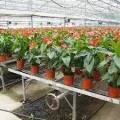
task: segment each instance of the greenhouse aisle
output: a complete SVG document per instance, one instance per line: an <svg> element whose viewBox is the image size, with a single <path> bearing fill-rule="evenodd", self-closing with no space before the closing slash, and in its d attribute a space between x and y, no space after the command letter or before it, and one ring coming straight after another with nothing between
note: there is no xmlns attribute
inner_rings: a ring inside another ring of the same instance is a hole
<svg viewBox="0 0 120 120"><path fill-rule="evenodd" d="M22 88L21 83L19 84L17 84L9 88L4 91L1 91L0 94L0 120L21 120L21 119L14 115L8 112L2 111L4 110L13 112L11 111L13 111L17 109L22 106L22 102L19 101L22 101L23 97L22 96ZM27 97L31 99L32 100L36 99L42 96L43 96L43 92L45 94L48 90L48 86L40 83L36 82L33 81L28 87L26 91L27 93Z"/></svg>
<svg viewBox="0 0 120 120"><path fill-rule="evenodd" d="M92 118L89 120L120 120L120 105L118 105L110 103L106 103Z"/></svg>
<svg viewBox="0 0 120 120"><path fill-rule="evenodd" d="M10 113L6 112L0 111L0 119L3 120L21 120L21 119L14 115Z"/></svg>

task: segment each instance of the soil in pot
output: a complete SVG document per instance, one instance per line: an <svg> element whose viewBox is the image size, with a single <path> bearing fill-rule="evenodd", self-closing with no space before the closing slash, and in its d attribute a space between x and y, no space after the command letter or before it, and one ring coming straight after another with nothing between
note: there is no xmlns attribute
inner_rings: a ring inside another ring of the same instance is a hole
<svg viewBox="0 0 120 120"><path fill-rule="evenodd" d="M78 75L82 75L82 70L79 68L75 68L75 74Z"/></svg>
<svg viewBox="0 0 120 120"><path fill-rule="evenodd" d="M109 86L108 91L108 93L109 97L114 98L120 97L119 96L120 92L120 88L116 88Z"/></svg>
<svg viewBox="0 0 120 120"><path fill-rule="evenodd" d="M51 80L55 78L55 70L53 69L51 70L47 69L46 72L46 77L47 79L51 79Z"/></svg>
<svg viewBox="0 0 120 120"><path fill-rule="evenodd" d="M82 80L82 88L86 90L92 89L93 87L93 80L92 79L84 78Z"/></svg>
<svg viewBox="0 0 120 120"><path fill-rule="evenodd" d="M0 61L3 62L7 61L7 56L3 55L0 55Z"/></svg>
<svg viewBox="0 0 120 120"><path fill-rule="evenodd" d="M69 86L73 85L74 77L74 75L64 75L64 84Z"/></svg>
<svg viewBox="0 0 120 120"><path fill-rule="evenodd" d="M35 76L35 74L39 73L39 65L31 65L31 70L32 74L34 74Z"/></svg>
<svg viewBox="0 0 120 120"><path fill-rule="evenodd" d="M24 67L24 60L23 59L21 60L17 60L17 68L19 69L23 69Z"/></svg>
<svg viewBox="0 0 120 120"><path fill-rule="evenodd" d="M101 77L101 76L100 72L96 71L93 71L93 76L94 80L99 81Z"/></svg>

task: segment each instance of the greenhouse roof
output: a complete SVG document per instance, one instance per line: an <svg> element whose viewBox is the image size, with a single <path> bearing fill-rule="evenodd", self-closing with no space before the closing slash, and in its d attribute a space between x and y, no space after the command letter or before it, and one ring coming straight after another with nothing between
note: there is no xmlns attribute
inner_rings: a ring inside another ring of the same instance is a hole
<svg viewBox="0 0 120 120"><path fill-rule="evenodd" d="M13 15L14 12L14 15L28 15L26 16L33 15L43 16L58 17L68 17L72 16L72 18L88 18L88 19L90 18L94 20L96 20L119 21L120 19L120 1L118 0L20 0L22 1L16 0L0 0L0 14ZM15 10L17 11L12 11Z"/></svg>

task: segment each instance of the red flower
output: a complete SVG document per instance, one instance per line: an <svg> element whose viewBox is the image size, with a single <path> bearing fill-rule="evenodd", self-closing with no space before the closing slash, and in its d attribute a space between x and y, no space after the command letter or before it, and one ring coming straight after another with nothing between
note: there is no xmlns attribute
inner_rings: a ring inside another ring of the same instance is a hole
<svg viewBox="0 0 120 120"><path fill-rule="evenodd" d="M47 44L49 45L53 43L53 41L48 41Z"/></svg>
<svg viewBox="0 0 120 120"><path fill-rule="evenodd" d="M45 38L44 37L43 42L48 44L49 45L53 43L53 41L49 38Z"/></svg>
<svg viewBox="0 0 120 120"><path fill-rule="evenodd" d="M63 39L59 39L59 40L57 41L61 43L65 41Z"/></svg>
<svg viewBox="0 0 120 120"><path fill-rule="evenodd" d="M34 46L32 43L29 47L30 51L31 50L35 47Z"/></svg>
<svg viewBox="0 0 120 120"><path fill-rule="evenodd" d="M94 36L96 34L93 32L88 32L88 34L86 35L90 36Z"/></svg>
<svg viewBox="0 0 120 120"><path fill-rule="evenodd" d="M96 38L92 40L89 42L90 45L95 47L96 46L99 44L100 40L100 38Z"/></svg>
<svg viewBox="0 0 120 120"><path fill-rule="evenodd" d="M70 48L70 46L65 44L64 44L59 47L63 48Z"/></svg>
<svg viewBox="0 0 120 120"><path fill-rule="evenodd" d="M46 43L51 40L49 38L45 38L44 37L43 42Z"/></svg>
<svg viewBox="0 0 120 120"><path fill-rule="evenodd" d="M76 38L74 39L79 39L80 38L80 34L79 33L75 33L72 35Z"/></svg>
<svg viewBox="0 0 120 120"><path fill-rule="evenodd" d="M114 36L119 36L119 31L114 31Z"/></svg>

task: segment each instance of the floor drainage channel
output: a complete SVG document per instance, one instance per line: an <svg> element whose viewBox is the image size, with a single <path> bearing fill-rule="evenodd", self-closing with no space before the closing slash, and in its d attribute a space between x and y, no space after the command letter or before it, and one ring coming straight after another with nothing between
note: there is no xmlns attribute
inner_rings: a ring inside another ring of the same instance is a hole
<svg viewBox="0 0 120 120"><path fill-rule="evenodd" d="M71 109L65 100L66 99L62 99L60 102L60 107L57 111L53 111L49 109L45 102L45 95L44 97L36 99L37 100L32 101L28 100L24 105L23 103L23 106L14 111L16 114L20 114L24 115L31 116L31 115L37 118L40 118L42 120L71 120L72 118L72 111ZM95 98L94 98L82 95L83 96L77 96L77 120L87 120L97 112L105 103L106 102ZM29 119L24 117L18 116L23 120L37 120L35 119ZM72 103L72 96L70 95L66 98L68 98L71 103ZM56 91L52 92L57 95L60 93Z"/></svg>

